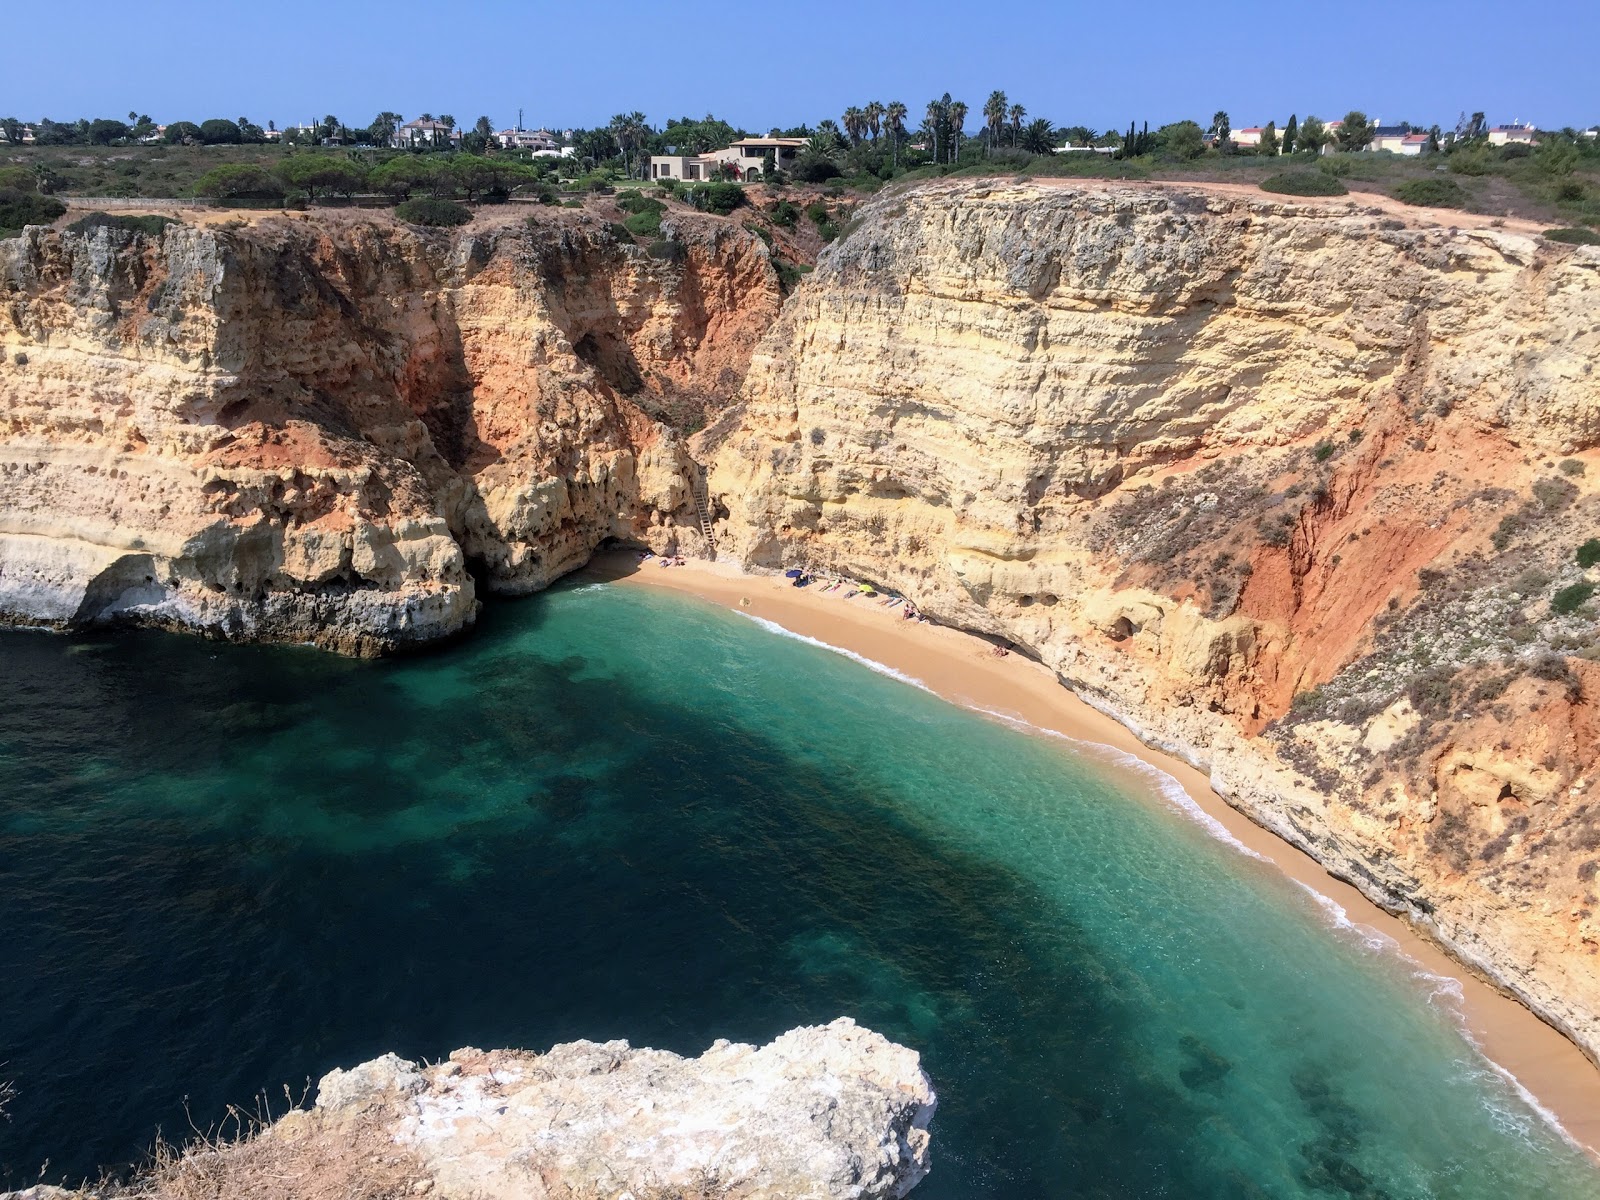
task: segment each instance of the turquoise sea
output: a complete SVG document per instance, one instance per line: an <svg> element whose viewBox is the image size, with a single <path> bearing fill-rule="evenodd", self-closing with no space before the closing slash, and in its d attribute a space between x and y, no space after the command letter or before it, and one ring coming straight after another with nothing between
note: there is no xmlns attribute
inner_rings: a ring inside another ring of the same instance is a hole
<svg viewBox="0 0 1600 1200"><path fill-rule="evenodd" d="M845 1014L919 1049L941 1097L924 1200L1302 1197L1497 1199L1600 1197L1600 1174L1541 1120L1461 1035L1437 981L1335 924L1312 896L1064 741L1023 733L730 612L643 590L584 584L489 608L475 637L429 656L379 663L141 633L73 639L19 632L0 635L0 1062L18 1090L0 1139L6 1181L70 1178L137 1158L159 1129L176 1136L263 1091L281 1108L283 1088L385 1051L436 1058L461 1045L542 1047L564 1039L619 1037L695 1055L717 1037L753 1041Z"/></svg>

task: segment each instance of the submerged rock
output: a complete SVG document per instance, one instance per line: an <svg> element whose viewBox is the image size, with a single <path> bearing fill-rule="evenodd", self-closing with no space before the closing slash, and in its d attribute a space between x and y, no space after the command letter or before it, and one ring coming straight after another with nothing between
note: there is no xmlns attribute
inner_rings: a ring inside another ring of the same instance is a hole
<svg viewBox="0 0 1600 1200"><path fill-rule="evenodd" d="M292 1111L252 1140L192 1150L133 1184L132 1194L151 1198L213 1196L241 1200L425 1195L443 1200L546 1200L580 1198L776 1200L899 1200L927 1175L935 1093L916 1052L842 1017L825 1026L796 1028L763 1047L718 1041L696 1060L618 1041L567 1043L544 1052L462 1049L436 1065L422 1066L390 1054L321 1079L315 1108ZM31 1200L32 1193L6 1193L0 1200Z"/></svg>

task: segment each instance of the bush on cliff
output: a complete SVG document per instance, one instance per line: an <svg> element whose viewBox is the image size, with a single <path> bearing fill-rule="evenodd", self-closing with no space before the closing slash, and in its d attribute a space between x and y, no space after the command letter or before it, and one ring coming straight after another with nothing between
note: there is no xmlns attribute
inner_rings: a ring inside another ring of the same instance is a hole
<svg viewBox="0 0 1600 1200"><path fill-rule="evenodd" d="M1541 234L1545 239L1563 243L1582 245L1600 245L1600 234L1591 229L1576 227L1550 229L1545 231Z"/></svg>
<svg viewBox="0 0 1600 1200"><path fill-rule="evenodd" d="M0 237L14 237L27 225L48 225L65 213L67 207L58 200L32 192L0 191Z"/></svg>
<svg viewBox="0 0 1600 1200"><path fill-rule="evenodd" d="M1558 615L1569 615L1573 613L1591 598L1596 589L1595 585L1585 580L1556 591L1551 601L1552 612Z"/></svg>
<svg viewBox="0 0 1600 1200"><path fill-rule="evenodd" d="M453 201L437 198L419 198L406 201L396 206L394 210L396 217L408 223L431 227L449 227L462 225L471 219L472 213L468 208Z"/></svg>
<svg viewBox="0 0 1600 1200"><path fill-rule="evenodd" d="M109 228L152 236L159 236L168 225L182 223L171 217L155 215L132 216L126 215L113 215L102 212L92 212L70 223L66 228L68 232L88 235L101 228Z"/></svg>
<svg viewBox="0 0 1600 1200"><path fill-rule="evenodd" d="M1301 196L1335 196L1348 194L1348 189L1336 177L1321 171L1285 171L1266 177L1259 185L1262 190L1274 193Z"/></svg>
<svg viewBox="0 0 1600 1200"><path fill-rule="evenodd" d="M1464 207L1467 199L1466 193L1455 180L1447 178L1425 178L1405 182L1396 187L1395 196L1408 205L1426 207Z"/></svg>

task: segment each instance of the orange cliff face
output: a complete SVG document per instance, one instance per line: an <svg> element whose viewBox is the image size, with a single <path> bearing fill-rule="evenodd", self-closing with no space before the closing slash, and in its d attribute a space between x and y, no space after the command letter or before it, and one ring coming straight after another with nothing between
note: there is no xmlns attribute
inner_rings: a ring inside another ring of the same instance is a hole
<svg viewBox="0 0 1600 1200"><path fill-rule="evenodd" d="M721 546L752 566L801 564L853 574L905 593L929 614L1013 642L1154 743L1206 767L1229 800L1391 909L1405 912L1600 1058L1600 805L1595 804L1600 643L1590 591L1600 579L1574 552L1600 529L1600 254L1493 229L1421 229L1359 205L1304 205L1170 187L1002 185L989 180L886 194L864 207L850 236L826 254L758 350L739 405L704 437Z"/></svg>
<svg viewBox="0 0 1600 1200"><path fill-rule="evenodd" d="M698 545L698 529L681 525L688 461L673 425L698 424L727 401L782 298L764 246L731 223L684 213L667 219L659 259L585 215L548 211L447 236L374 220L260 220L242 228L173 226L157 238L110 229L84 235L35 229L0 246L7 305L0 327L0 607L14 621L60 625L121 621L203 630L224 636L308 642L361 655L446 636L470 624L477 607L471 563L492 590L532 591L581 564L605 537L623 537L661 548Z"/></svg>

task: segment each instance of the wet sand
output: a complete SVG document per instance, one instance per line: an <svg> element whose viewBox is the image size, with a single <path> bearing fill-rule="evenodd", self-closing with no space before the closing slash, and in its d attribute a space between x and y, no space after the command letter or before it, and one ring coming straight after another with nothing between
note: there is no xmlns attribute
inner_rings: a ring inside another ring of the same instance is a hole
<svg viewBox="0 0 1600 1200"><path fill-rule="evenodd" d="M951 628L904 620L899 607L887 608L871 598L846 599L844 591L822 592L819 585L797 590L781 577L743 574L731 566L697 561L667 568L620 553L598 557L584 572L588 578L683 593L776 623L788 630L860 655L919 680L940 697L970 708L1003 714L1037 728L1120 751L1173 778L1195 804L1238 841L1289 877L1337 904L1355 925L1384 936L1427 972L1459 984L1461 1015L1470 1034L1493 1063L1513 1076L1570 1137L1600 1163L1600 1073L1575 1045L1520 1004L1471 972L1405 922L1384 912L1351 886L1330 876L1315 860L1247 819L1211 790L1206 775L1185 763L1142 744L1129 730L1062 687L1048 668L1015 654L998 659L987 641ZM1151 776L1107 757L1105 769L1125 775L1134 794L1152 794Z"/></svg>

